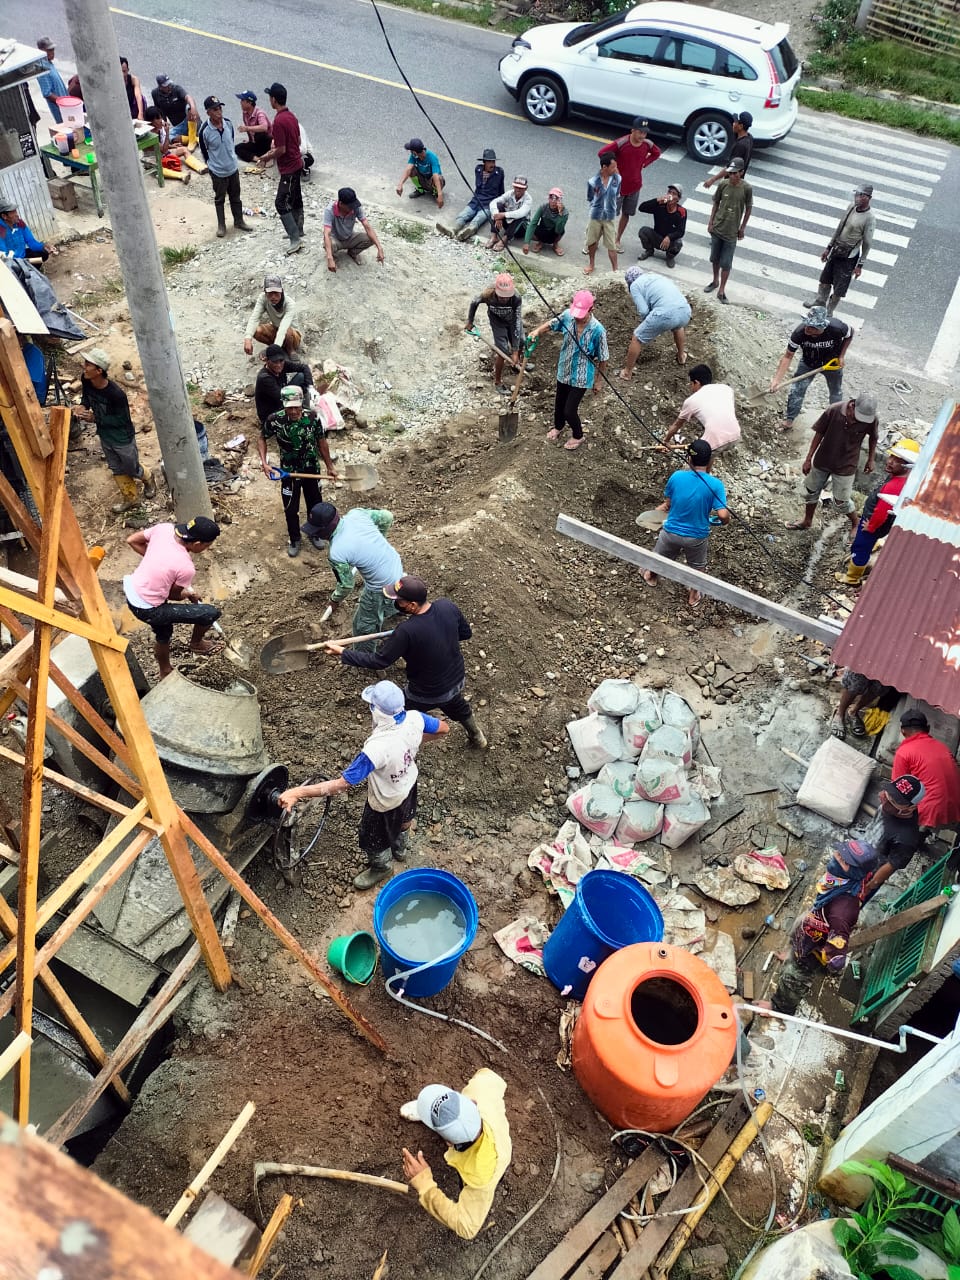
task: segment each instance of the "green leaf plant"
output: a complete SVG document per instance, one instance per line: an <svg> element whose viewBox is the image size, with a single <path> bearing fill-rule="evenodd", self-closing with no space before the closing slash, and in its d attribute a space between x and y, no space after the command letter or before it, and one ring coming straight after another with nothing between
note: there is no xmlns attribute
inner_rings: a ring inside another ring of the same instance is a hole
<svg viewBox="0 0 960 1280"><path fill-rule="evenodd" d="M852 1212L849 1218L841 1218L833 1226L834 1237L850 1271L860 1280L878 1280L881 1276L891 1280L921 1280L919 1272L886 1259L914 1260L918 1255L918 1247L890 1231L910 1211L931 1212L931 1206L913 1199L917 1190L901 1173L878 1161L870 1160L865 1162L849 1161L842 1166L842 1173L869 1177L874 1182L874 1193L860 1212ZM956 1234L951 1227L951 1239L960 1245L960 1223ZM960 1280L960 1268L955 1275L950 1275L949 1280Z"/></svg>

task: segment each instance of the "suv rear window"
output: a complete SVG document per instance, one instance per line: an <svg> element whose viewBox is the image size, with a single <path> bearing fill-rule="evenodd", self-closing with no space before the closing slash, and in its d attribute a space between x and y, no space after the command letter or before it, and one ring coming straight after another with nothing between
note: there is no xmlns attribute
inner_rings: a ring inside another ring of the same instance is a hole
<svg viewBox="0 0 960 1280"><path fill-rule="evenodd" d="M564 47L572 47L621 23L626 19L628 10L618 12L599 22L583 24L575 28L567 34L563 41Z"/></svg>
<svg viewBox="0 0 960 1280"><path fill-rule="evenodd" d="M778 45L769 51L770 56L781 82L784 83L790 80L799 66L799 62L788 40L784 38Z"/></svg>

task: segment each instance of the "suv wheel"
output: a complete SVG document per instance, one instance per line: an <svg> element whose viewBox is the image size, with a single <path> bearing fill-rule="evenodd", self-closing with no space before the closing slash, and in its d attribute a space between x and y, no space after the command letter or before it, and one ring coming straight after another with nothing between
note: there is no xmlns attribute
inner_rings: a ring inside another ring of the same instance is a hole
<svg viewBox="0 0 960 1280"><path fill-rule="evenodd" d="M566 110L565 95L559 82L547 75L538 74L533 76L524 83L521 96L521 104L525 115L532 122L538 125L553 125L562 119Z"/></svg>
<svg viewBox="0 0 960 1280"><path fill-rule="evenodd" d="M732 131L730 119L719 113L704 113L694 118L688 127L685 140L687 151L690 157L705 164L717 164L727 152L732 142Z"/></svg>

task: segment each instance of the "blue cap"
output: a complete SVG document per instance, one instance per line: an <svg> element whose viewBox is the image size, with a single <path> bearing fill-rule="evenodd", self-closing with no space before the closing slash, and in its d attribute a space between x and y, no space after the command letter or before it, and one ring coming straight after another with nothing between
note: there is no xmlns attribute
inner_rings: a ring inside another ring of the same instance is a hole
<svg viewBox="0 0 960 1280"><path fill-rule="evenodd" d="M385 714L396 715L405 709L404 693L393 681L383 680L364 688L361 695L364 701Z"/></svg>
<svg viewBox="0 0 960 1280"><path fill-rule="evenodd" d="M240 100L255 103L257 102L257 95L252 91L247 90L240 93L235 94L235 97Z"/></svg>

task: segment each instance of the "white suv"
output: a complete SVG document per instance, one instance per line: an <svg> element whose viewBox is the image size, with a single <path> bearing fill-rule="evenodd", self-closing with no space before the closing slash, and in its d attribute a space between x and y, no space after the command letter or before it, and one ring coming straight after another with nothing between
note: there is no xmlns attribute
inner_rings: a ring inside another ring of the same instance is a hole
<svg viewBox="0 0 960 1280"><path fill-rule="evenodd" d="M800 78L800 64L787 39L788 24L771 25L712 8L666 0L657 0L588 24L552 24L533 28L514 40L511 51L498 63L501 80L533 123L553 126L568 112L622 124L639 115L650 120L653 132L680 135L693 158L711 164L722 158L732 144L732 116L746 110L753 115L752 135L759 142L773 142L785 136L794 124L799 109L793 93Z"/></svg>

